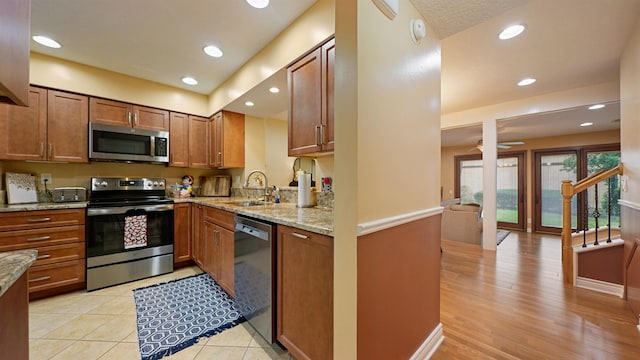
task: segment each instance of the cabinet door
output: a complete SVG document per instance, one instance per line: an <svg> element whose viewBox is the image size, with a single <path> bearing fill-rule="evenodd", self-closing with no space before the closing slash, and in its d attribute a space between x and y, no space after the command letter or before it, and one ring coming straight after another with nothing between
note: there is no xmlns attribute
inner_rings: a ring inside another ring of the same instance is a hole
<svg viewBox="0 0 640 360"><path fill-rule="evenodd" d="M169 112L165 110L134 105L133 108L133 126L137 128L152 130L169 131Z"/></svg>
<svg viewBox="0 0 640 360"><path fill-rule="evenodd" d="M2 104L0 108L0 158L10 160L45 160L46 156L45 152L46 138L47 94L47 90L35 87L30 87L28 96L29 106L25 107Z"/></svg>
<svg viewBox="0 0 640 360"><path fill-rule="evenodd" d="M132 107L130 104L116 101L97 98L90 98L90 106L89 104L90 112L90 122L107 124L109 125L132 126Z"/></svg>
<svg viewBox="0 0 640 360"><path fill-rule="evenodd" d="M174 204L174 264L186 262L190 261L192 257L191 246L192 231L191 220L191 204L187 203Z"/></svg>
<svg viewBox="0 0 640 360"><path fill-rule="evenodd" d="M288 140L288 155L293 156L315 152L319 152L321 148L319 139L322 114L322 49L318 48L288 68L287 72L288 78L289 103Z"/></svg>
<svg viewBox="0 0 640 360"><path fill-rule="evenodd" d="M244 150L245 138L245 118L243 114L226 111L223 111L213 116L214 144L211 157L215 157L213 167L230 168L244 167L245 161L245 154Z"/></svg>
<svg viewBox="0 0 640 360"><path fill-rule="evenodd" d="M322 112L321 134L320 135L323 151L334 151L334 78L335 48L335 38L322 45L322 64L323 68L322 81Z"/></svg>
<svg viewBox="0 0 640 360"><path fill-rule="evenodd" d="M89 102L87 96L80 95L51 90L48 91L47 140L47 159L54 161L84 163L88 163L88 106Z"/></svg>
<svg viewBox="0 0 640 360"><path fill-rule="evenodd" d="M208 135L209 119L195 116L189 116L189 128L188 132L189 142L189 167L194 168L209 168L209 159L208 161L209 146Z"/></svg>
<svg viewBox="0 0 640 360"><path fill-rule="evenodd" d="M170 139L169 143L170 151L170 159L169 166L178 167L189 167L189 119L188 115L185 114L170 112Z"/></svg>
<svg viewBox="0 0 640 360"><path fill-rule="evenodd" d="M234 232L218 226L218 259L217 257L218 265L218 276L216 280L231 296L235 296L234 289Z"/></svg>
<svg viewBox="0 0 640 360"><path fill-rule="evenodd" d="M200 268L204 270L203 253L203 244L204 238L203 234L204 230L204 216L203 209L202 205L192 204L192 245L192 252L194 261Z"/></svg>
<svg viewBox="0 0 640 360"><path fill-rule="evenodd" d="M209 144L209 163L210 167L222 167L223 147L224 125L222 112L217 112L210 120L209 127L210 131Z"/></svg>
<svg viewBox="0 0 640 360"><path fill-rule="evenodd" d="M277 338L295 358L313 359L320 360L333 358L333 238L285 226L278 225L277 232Z"/></svg>
<svg viewBox="0 0 640 360"><path fill-rule="evenodd" d="M201 244L202 248L203 257L202 261L204 266L203 270L207 272L213 278L217 280L218 278L218 263L216 258L218 257L218 230L216 225L205 220L204 225L203 240Z"/></svg>

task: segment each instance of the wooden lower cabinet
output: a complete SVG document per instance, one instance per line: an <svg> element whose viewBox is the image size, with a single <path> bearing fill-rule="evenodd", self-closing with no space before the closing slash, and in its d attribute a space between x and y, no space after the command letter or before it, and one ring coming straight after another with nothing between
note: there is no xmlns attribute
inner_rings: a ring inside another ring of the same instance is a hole
<svg viewBox="0 0 640 360"><path fill-rule="evenodd" d="M295 359L306 359L321 360L333 358L333 238L278 224L277 231L277 339L284 346Z"/></svg>
<svg viewBox="0 0 640 360"><path fill-rule="evenodd" d="M192 205L189 203L179 203L174 205L174 268L190 264L192 261L192 246L191 242L192 234L192 225L191 221Z"/></svg>
<svg viewBox="0 0 640 360"><path fill-rule="evenodd" d="M86 280L85 275L86 270L85 257L85 209L66 209L62 210L47 210L0 213L0 252L30 249L38 250L36 261L28 270L28 292L31 299L67 291L73 288L83 288Z"/></svg>
<svg viewBox="0 0 640 360"><path fill-rule="evenodd" d="M234 296L234 233L233 229L235 213L230 212L192 203L192 241L192 256L194 261L201 269L210 274L223 289L232 296Z"/></svg>

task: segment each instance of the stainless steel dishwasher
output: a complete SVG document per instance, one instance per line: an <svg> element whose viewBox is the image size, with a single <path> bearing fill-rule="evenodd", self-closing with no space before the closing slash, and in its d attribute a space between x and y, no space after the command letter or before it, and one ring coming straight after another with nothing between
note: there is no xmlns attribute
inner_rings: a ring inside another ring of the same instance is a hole
<svg viewBox="0 0 640 360"><path fill-rule="evenodd" d="M275 332L275 313L273 305L275 304L275 233L276 225L264 221L246 217L241 215L236 215L235 220L234 248L235 252L235 299L240 311L247 320L265 340L272 344L275 340L273 336Z"/></svg>

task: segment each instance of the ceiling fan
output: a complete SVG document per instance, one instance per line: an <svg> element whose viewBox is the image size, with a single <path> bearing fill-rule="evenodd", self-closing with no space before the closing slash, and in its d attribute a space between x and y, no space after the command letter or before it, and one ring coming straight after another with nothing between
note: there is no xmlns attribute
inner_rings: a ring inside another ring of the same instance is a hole
<svg viewBox="0 0 640 360"><path fill-rule="evenodd" d="M500 149L508 149L512 147L514 145L521 145L526 144L522 141L513 141L511 142L501 142L497 143L497 148ZM483 145L482 140L479 140L476 146L475 146L468 151L471 151L480 150L482 153L483 149Z"/></svg>

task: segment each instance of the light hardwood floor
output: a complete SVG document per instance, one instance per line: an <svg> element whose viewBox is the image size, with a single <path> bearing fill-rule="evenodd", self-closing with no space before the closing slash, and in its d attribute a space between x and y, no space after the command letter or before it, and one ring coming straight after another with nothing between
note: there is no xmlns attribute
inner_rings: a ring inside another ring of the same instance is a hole
<svg viewBox="0 0 640 360"><path fill-rule="evenodd" d="M479 246L444 240L441 262L441 320L444 330L445 340L432 359L640 359L640 332L637 321L628 305L620 298L583 289L564 286L562 281L560 237L513 232L498 248L497 252L483 251Z"/></svg>

